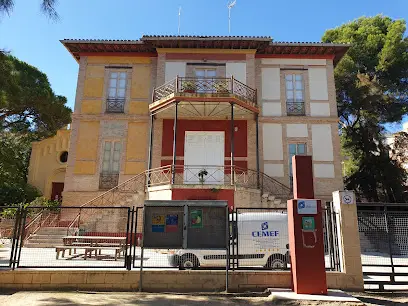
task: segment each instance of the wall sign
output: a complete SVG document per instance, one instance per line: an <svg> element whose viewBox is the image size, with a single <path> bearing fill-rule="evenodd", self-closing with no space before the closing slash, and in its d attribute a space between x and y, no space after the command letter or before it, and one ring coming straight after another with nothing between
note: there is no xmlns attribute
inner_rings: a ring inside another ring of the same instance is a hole
<svg viewBox="0 0 408 306"><path fill-rule="evenodd" d="M348 205L354 204L354 197L352 193L347 192L343 192L341 195L341 202L344 204L350 204Z"/></svg>
<svg viewBox="0 0 408 306"><path fill-rule="evenodd" d="M191 210L190 215L191 224L191 228L203 228L203 219L202 221L203 215L202 210L197 209L195 210Z"/></svg>
<svg viewBox="0 0 408 306"><path fill-rule="evenodd" d="M152 227L152 232L165 232L165 217L166 216L162 215L153 214L152 217L152 223L151 221Z"/></svg>
<svg viewBox="0 0 408 306"><path fill-rule="evenodd" d="M298 214L317 214L317 200L303 199L298 199L297 202L297 210Z"/></svg>

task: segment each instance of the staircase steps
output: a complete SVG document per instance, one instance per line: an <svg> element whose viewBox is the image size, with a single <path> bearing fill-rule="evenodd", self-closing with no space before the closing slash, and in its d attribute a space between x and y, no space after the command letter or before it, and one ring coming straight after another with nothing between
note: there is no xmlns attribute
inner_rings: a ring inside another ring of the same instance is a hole
<svg viewBox="0 0 408 306"><path fill-rule="evenodd" d="M44 227L39 229L36 233L32 235L25 241L24 246L28 248L41 248L54 247L63 244L63 237L67 235L67 227ZM69 230L78 230L76 229L72 228Z"/></svg>

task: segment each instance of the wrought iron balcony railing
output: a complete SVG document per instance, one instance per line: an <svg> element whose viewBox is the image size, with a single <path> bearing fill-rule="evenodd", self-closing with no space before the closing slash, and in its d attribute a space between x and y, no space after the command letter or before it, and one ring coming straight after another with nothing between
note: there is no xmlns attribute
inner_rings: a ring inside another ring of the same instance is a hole
<svg viewBox="0 0 408 306"><path fill-rule="evenodd" d="M109 113L123 113L124 111L125 99L123 98L108 98L107 101L106 108L106 112Z"/></svg>
<svg viewBox="0 0 408 306"><path fill-rule="evenodd" d="M217 96L223 96L234 95L252 106L257 106L257 94L256 90L244 84L232 77L230 78L198 78L176 77L176 78L154 89L153 96L153 102L158 101L172 94L181 93L209 94L213 94Z"/></svg>
<svg viewBox="0 0 408 306"><path fill-rule="evenodd" d="M102 190L108 190L113 188L118 185L119 175L119 173L102 173L100 174L99 183L99 189Z"/></svg>
<svg viewBox="0 0 408 306"><path fill-rule="evenodd" d="M272 195L274 195L282 200L290 199L292 195L291 189L278 181L261 172L249 169L242 168L234 166L191 166L177 165L175 166L169 165L144 171L124 182L117 185L117 181L114 187L95 198L81 205L81 207L87 207L114 206L127 197L144 196L147 187L151 187L165 185L173 184L173 171L174 173L174 184L205 184L231 186L259 189L262 195L266 193Z"/></svg>
<svg viewBox="0 0 408 306"><path fill-rule="evenodd" d="M305 115L305 103L303 102L292 102L288 101L286 102L287 110L287 115L292 116L300 116Z"/></svg>

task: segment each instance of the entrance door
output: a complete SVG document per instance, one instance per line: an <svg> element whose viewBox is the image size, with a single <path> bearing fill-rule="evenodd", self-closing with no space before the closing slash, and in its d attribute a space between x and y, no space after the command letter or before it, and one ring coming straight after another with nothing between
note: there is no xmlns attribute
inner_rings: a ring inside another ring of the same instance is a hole
<svg viewBox="0 0 408 306"><path fill-rule="evenodd" d="M189 184L224 184L224 132L190 131L186 131L185 140L184 165L184 183ZM200 171L202 175L200 179Z"/></svg>
<svg viewBox="0 0 408 306"><path fill-rule="evenodd" d="M51 200L62 201L62 194L64 187L64 183L56 182L52 182L52 189L51 196Z"/></svg>

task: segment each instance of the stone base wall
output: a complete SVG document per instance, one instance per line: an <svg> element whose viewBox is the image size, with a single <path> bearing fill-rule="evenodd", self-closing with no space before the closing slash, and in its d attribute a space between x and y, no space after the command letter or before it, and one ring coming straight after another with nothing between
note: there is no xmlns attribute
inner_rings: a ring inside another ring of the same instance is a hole
<svg viewBox="0 0 408 306"><path fill-rule="evenodd" d="M96 271L60 270L56 271L30 270L17 270L13 271L0 271L0 288L5 289L22 290L82 290L117 291L134 291L139 290L139 284L140 276L139 271ZM147 271L143 272L143 291L152 292L158 291L189 292L208 291L213 292L225 290L225 271ZM229 273L229 291L233 292L254 291L262 291L268 288L291 288L291 276L289 271L275 272L258 271L254 272L235 272ZM363 289L355 281L344 273L332 272L327 272L327 283L329 288L353 291L360 291Z"/></svg>

